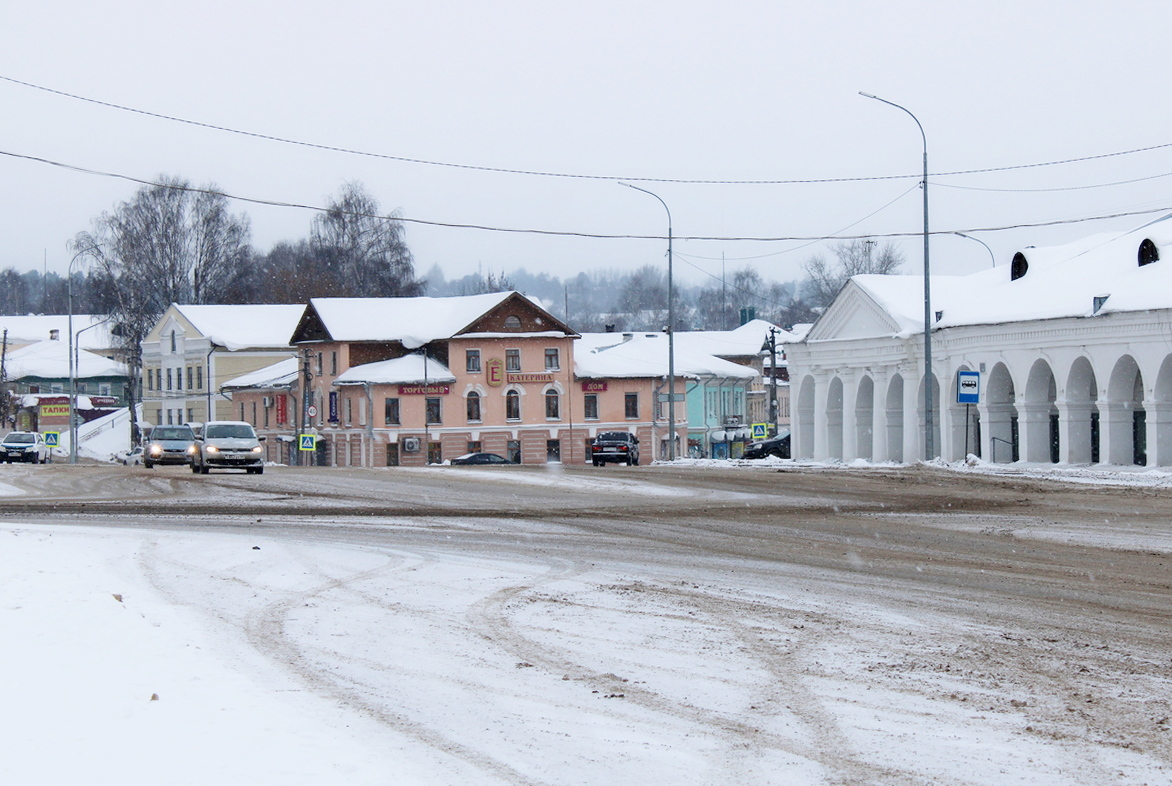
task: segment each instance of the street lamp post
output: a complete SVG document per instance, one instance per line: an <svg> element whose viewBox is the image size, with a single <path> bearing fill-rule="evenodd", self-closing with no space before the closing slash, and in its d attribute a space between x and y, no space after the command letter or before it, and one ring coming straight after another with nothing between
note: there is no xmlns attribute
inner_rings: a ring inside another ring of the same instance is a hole
<svg viewBox="0 0 1172 786"><path fill-rule="evenodd" d="M668 456L670 461L674 461L676 457L676 431L675 408L676 399L675 386L674 345L674 292L673 285L672 220L670 210L665 201L653 192L621 181L619 184L647 194L658 200L664 207L668 217L668 272L667 276L668 294L668 323L667 327L669 356L668 391L668 418L669 422L668 449Z"/></svg>
<svg viewBox="0 0 1172 786"><path fill-rule="evenodd" d="M948 234L956 235L976 242L982 245L990 255L991 260L994 267L996 266L996 258L994 253L990 247L984 241L963 232L957 231L953 231Z"/></svg>
<svg viewBox="0 0 1172 786"><path fill-rule="evenodd" d="M70 262L67 271L67 296L68 316L67 329L69 334L68 339L70 389L69 400L69 432L70 436L69 463L76 464L78 460L77 443L77 417L76 413L77 395L76 365L74 355L72 280L73 266L77 261L88 253L87 249L75 253Z"/></svg>
<svg viewBox="0 0 1172 786"><path fill-rule="evenodd" d="M921 123L911 111L898 104L865 92L860 91L860 95L892 106L906 113L915 121L923 139L923 241L924 295L924 330L925 386L924 397L925 419L925 459L935 458L936 454L934 442L934 417L932 383L933 379L932 370L931 331L933 320L930 291L929 232L928 188L928 158L926 136Z"/></svg>

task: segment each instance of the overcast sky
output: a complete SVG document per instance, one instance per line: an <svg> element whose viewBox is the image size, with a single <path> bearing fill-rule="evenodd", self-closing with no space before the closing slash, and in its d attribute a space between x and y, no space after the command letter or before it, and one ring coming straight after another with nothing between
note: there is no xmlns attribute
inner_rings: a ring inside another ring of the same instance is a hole
<svg viewBox="0 0 1172 786"><path fill-rule="evenodd" d="M928 135L931 230L969 232L989 244L999 265L1024 245L1044 245L1139 225L1159 214L995 232L981 229L1172 208L1172 145L1162 44L1170 12L1161 3L1033 0L842 2L634 0L582 2L210 1L189 3L44 1L8 4L0 35L0 268L66 270L69 239L140 186L11 156L25 156L144 180L172 174L246 198L319 206L347 180L360 180L385 208L419 221L605 235L666 236L668 215L655 199L617 184L621 178L657 193L672 210L677 277L709 284L722 270L752 265L767 278L793 280L810 254L827 252L827 242L681 239L686 237L779 238L899 234L909 274L922 271L921 136L911 116L857 94L871 92L913 111ZM557 275L665 263L665 241L547 236L409 224L407 236L421 274L437 263L449 278L477 271L544 270ZM233 208L250 216L257 248L307 236L313 212L235 202ZM988 250L972 240L943 234L931 240L933 273L968 273L992 264ZM370 154L336 152L159 119L20 85L9 80L204 124ZM1087 158L1092 161L974 174L944 174ZM844 178L832 183L701 184L670 181L805 181ZM556 177L488 171L481 167L586 177Z"/></svg>

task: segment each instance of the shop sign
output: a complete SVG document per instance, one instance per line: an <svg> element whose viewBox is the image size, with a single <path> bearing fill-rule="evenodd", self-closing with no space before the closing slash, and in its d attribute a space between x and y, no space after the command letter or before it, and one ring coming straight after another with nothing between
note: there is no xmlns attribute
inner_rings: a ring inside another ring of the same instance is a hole
<svg viewBox="0 0 1172 786"><path fill-rule="evenodd" d="M441 395L448 395L450 391L450 385L445 385L433 384L431 385L399 385L398 389L400 395L426 395L430 396Z"/></svg>
<svg viewBox="0 0 1172 786"><path fill-rule="evenodd" d="M608 383L605 381L583 381L581 384L583 392L591 393L594 392L606 392L608 388Z"/></svg>
<svg viewBox="0 0 1172 786"><path fill-rule="evenodd" d="M486 382L491 387L499 387L503 385L505 377L504 366L503 360L499 358L492 358L487 360L485 368L486 372Z"/></svg>
<svg viewBox="0 0 1172 786"><path fill-rule="evenodd" d="M511 384L538 383L552 383L555 375L547 373L509 373L507 376L507 382Z"/></svg>

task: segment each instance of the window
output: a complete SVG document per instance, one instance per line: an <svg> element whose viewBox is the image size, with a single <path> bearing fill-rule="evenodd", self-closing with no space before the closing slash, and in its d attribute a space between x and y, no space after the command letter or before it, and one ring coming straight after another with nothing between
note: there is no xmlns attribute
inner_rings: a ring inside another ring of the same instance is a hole
<svg viewBox="0 0 1172 786"><path fill-rule="evenodd" d="M507 329L519 330L522 326L520 318L514 315L508 315L504 322L504 327Z"/></svg>
<svg viewBox="0 0 1172 786"><path fill-rule="evenodd" d="M176 339L177 334L174 330L170 336L170 349L171 353L175 353L177 344Z"/></svg>
<svg viewBox="0 0 1172 786"><path fill-rule="evenodd" d="M187 381L187 389L191 390L193 387L193 371L192 367L187 367L187 373L186 377Z"/></svg>
<svg viewBox="0 0 1172 786"><path fill-rule="evenodd" d="M317 376L323 376L323 352L317 352L316 356Z"/></svg>
<svg viewBox="0 0 1172 786"><path fill-rule="evenodd" d="M628 419L639 419L639 406L638 393L625 393L625 417Z"/></svg>
<svg viewBox="0 0 1172 786"><path fill-rule="evenodd" d="M203 389L203 367L197 367L196 370L197 378L196 389Z"/></svg>
<svg viewBox="0 0 1172 786"><path fill-rule="evenodd" d="M167 369L166 374L166 390L171 391L173 388L172 381L173 383L173 376L172 369Z"/></svg>
<svg viewBox="0 0 1172 786"><path fill-rule="evenodd" d="M254 399L252 402L252 414L251 423L255 426L258 422L258 412L257 401Z"/></svg>
<svg viewBox="0 0 1172 786"><path fill-rule="evenodd" d="M437 397L430 397L426 399L426 416L428 424L442 424L442 416L441 399Z"/></svg>
<svg viewBox="0 0 1172 786"><path fill-rule="evenodd" d="M81 394L86 394L88 391L87 383L83 382L77 382L77 392Z"/></svg>
<svg viewBox="0 0 1172 786"><path fill-rule="evenodd" d="M467 420L470 422L479 422L481 419L481 397L476 391L472 391L467 395L466 404Z"/></svg>
<svg viewBox="0 0 1172 786"><path fill-rule="evenodd" d="M555 371L560 369L559 356L559 350L556 348L545 348L545 369L548 371Z"/></svg>
<svg viewBox="0 0 1172 786"><path fill-rule="evenodd" d="M521 420L520 394L517 390L511 390L506 393L506 420Z"/></svg>
<svg viewBox="0 0 1172 786"><path fill-rule="evenodd" d="M187 415L185 422L189 423L194 422L194 408L187 408Z"/></svg>
<svg viewBox="0 0 1172 786"><path fill-rule="evenodd" d="M147 387L148 391L153 391L155 387L154 380L154 369L147 369Z"/></svg>
<svg viewBox="0 0 1172 786"><path fill-rule="evenodd" d="M505 354L506 356L506 371L513 372L520 372L521 368L520 349L507 349Z"/></svg>
<svg viewBox="0 0 1172 786"><path fill-rule="evenodd" d="M346 404L346 422L348 425L353 423L353 398L349 397L345 398Z"/></svg>
<svg viewBox="0 0 1172 786"><path fill-rule="evenodd" d="M466 453L477 453L482 452L482 443L479 441L468 441L467 446Z"/></svg>
<svg viewBox="0 0 1172 786"><path fill-rule="evenodd" d="M560 450L560 440L554 439L552 440L547 440L546 447L546 458L547 462L560 463L561 459Z"/></svg>
<svg viewBox="0 0 1172 786"><path fill-rule="evenodd" d="M521 444L519 440L511 440L507 442L507 457L510 462L518 464L521 463Z"/></svg>
<svg viewBox="0 0 1172 786"><path fill-rule="evenodd" d="M338 372L337 355L337 351L331 351L331 375L336 376Z"/></svg>
<svg viewBox="0 0 1172 786"><path fill-rule="evenodd" d="M480 350L476 349L466 350L466 372L473 373L481 372L481 363Z"/></svg>
<svg viewBox="0 0 1172 786"><path fill-rule="evenodd" d="M598 399L598 395L593 393L584 395L584 417L588 420L599 420Z"/></svg>
<svg viewBox="0 0 1172 786"><path fill-rule="evenodd" d="M560 398L556 390L550 389L545 394L545 411L546 419L556 420L560 418Z"/></svg>
<svg viewBox="0 0 1172 786"><path fill-rule="evenodd" d="M183 368L176 368L176 389L181 391L183 388Z"/></svg>
<svg viewBox="0 0 1172 786"><path fill-rule="evenodd" d="M400 411L398 398L385 398L385 425L400 425Z"/></svg>

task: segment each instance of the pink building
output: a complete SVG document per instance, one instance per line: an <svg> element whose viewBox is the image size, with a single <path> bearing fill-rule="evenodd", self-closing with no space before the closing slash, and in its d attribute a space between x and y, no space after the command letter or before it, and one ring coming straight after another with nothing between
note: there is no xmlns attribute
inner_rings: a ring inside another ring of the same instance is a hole
<svg viewBox="0 0 1172 786"><path fill-rule="evenodd" d="M301 351L296 367L284 366L237 379L227 385L241 416L266 434L270 460L296 464L300 452L296 434L313 433L319 438L315 462L338 466L420 466L479 451L497 453L520 463L587 462L589 441L601 430L627 430L639 436L647 459L660 457L653 449L667 432L667 422L656 422L656 395L665 382L658 374L610 379L575 374L575 332L525 296L510 292L454 298L314 299L308 305L290 342Z"/></svg>

